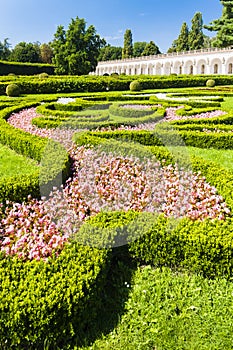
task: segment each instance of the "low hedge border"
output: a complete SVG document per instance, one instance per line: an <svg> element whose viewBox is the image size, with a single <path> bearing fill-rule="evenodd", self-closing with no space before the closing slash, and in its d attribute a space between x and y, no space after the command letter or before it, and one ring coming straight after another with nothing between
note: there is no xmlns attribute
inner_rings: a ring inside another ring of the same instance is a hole
<svg viewBox="0 0 233 350"><path fill-rule="evenodd" d="M22 104L22 103L17 106L10 107L0 111L0 143L9 147L18 153L35 160L41 164L39 176L37 181L33 175L31 180L23 176L19 181L19 178L13 178L5 183L1 182L1 193L3 193L10 198L17 193L17 198L21 201L25 200L26 192L26 188L30 189L30 193L34 193L37 198L41 188L46 189L46 193L50 191L55 184L61 184L60 178L64 182L69 177L71 165L69 156L63 146L57 142L53 141L48 141L48 139L36 136L15 128L6 122L7 118L13 113L29 107L35 106L35 103ZM4 197L5 202L8 198L8 197ZM8 184L9 189L6 188L6 184Z"/></svg>
<svg viewBox="0 0 233 350"><path fill-rule="evenodd" d="M1 315L0 324L0 346L2 350L13 349L43 349L47 345L51 349L72 349L76 346L84 343L91 329L92 322L96 321L99 311L103 305L102 297L110 262L110 252L106 250L100 250L86 246L81 246L75 243L69 243L58 257L49 258L48 262L32 260L26 262L16 258L0 256L0 272L1 287L0 296L1 300L0 311Z"/></svg>

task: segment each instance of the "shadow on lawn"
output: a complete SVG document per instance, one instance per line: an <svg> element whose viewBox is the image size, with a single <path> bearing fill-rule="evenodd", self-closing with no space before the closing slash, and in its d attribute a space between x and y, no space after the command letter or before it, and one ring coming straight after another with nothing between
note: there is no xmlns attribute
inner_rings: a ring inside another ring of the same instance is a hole
<svg viewBox="0 0 233 350"><path fill-rule="evenodd" d="M125 304L128 299L129 293L131 289L131 279L137 265L130 259L127 245L122 247L113 248L113 256L107 278L105 287L102 291L101 298L101 303L102 305L97 314L98 314L97 318L90 323L88 329L85 330L83 338L78 341L76 344L80 350L84 346L90 345L98 338L111 332L115 327L119 321L119 319L124 312L125 308Z"/></svg>

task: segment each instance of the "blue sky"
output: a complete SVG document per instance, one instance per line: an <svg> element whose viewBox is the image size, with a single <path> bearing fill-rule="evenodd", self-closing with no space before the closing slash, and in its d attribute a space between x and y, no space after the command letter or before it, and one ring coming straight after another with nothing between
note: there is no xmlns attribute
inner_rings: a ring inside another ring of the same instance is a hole
<svg viewBox="0 0 233 350"><path fill-rule="evenodd" d="M166 52L171 45L172 41L178 37L183 22L186 22L191 28L191 20L196 12L202 12L204 24L209 24L211 21L220 17L222 12L222 6L219 0L197 0L193 1L187 0L111 0L62 0L58 1L52 0L40 0L35 2L32 0L0 0L1 9L0 14L0 41L7 37L13 48L19 41L47 43L52 40L58 25L63 25L66 30L72 18L80 17L85 19L88 26L92 24L94 25L98 34L106 39L109 44L116 46L123 46L123 37L126 29L131 29L133 37L133 42L140 41L148 41L153 40L159 47L162 52ZM213 36L214 34L204 29L204 33Z"/></svg>

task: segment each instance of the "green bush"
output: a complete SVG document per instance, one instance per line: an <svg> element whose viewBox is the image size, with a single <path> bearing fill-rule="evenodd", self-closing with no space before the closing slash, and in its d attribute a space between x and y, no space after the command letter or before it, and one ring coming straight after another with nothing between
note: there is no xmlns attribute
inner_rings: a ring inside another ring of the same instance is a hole
<svg viewBox="0 0 233 350"><path fill-rule="evenodd" d="M209 87L214 87L215 85L215 80L213 79L208 79L206 82L206 86Z"/></svg>
<svg viewBox="0 0 233 350"><path fill-rule="evenodd" d="M20 89L18 85L14 84L9 84L6 88L6 94L10 97L18 97L20 94Z"/></svg>
<svg viewBox="0 0 233 350"><path fill-rule="evenodd" d="M100 250L72 243L67 245L58 257L49 258L48 262L40 261L22 261L22 259L0 256L0 283L1 287L0 294L1 301L0 310L1 317L0 322L0 346L1 350L14 349L26 349L30 350L39 349L44 349L44 346L49 346L49 349L74 349L74 346L84 343L91 329L92 322L97 319L98 311L102 307L101 294L105 284L105 280L109 265L109 253L105 250Z"/></svg>
<svg viewBox="0 0 233 350"><path fill-rule="evenodd" d="M117 245L124 241L128 242L128 248L132 257L142 263L150 264L159 267L183 268L194 273L200 274L212 278L218 276L224 276L228 278L232 277L233 267L233 247L232 218L225 221L207 219L203 221L195 221L185 218L181 219L167 218L161 214L129 212L109 212L107 213L101 213L87 221L80 231L81 240L88 241L97 246L108 245Z"/></svg>
<svg viewBox="0 0 233 350"><path fill-rule="evenodd" d="M41 73L39 75L40 80L41 79L47 79L49 76L49 74L45 72Z"/></svg>
<svg viewBox="0 0 233 350"><path fill-rule="evenodd" d="M140 82L136 80L135 80L131 82L130 85L130 91L140 91L142 89L141 86Z"/></svg>

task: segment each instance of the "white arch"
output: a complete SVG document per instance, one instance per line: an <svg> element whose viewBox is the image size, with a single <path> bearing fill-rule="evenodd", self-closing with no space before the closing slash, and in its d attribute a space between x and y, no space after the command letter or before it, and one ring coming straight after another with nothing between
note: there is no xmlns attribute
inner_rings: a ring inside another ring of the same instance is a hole
<svg viewBox="0 0 233 350"><path fill-rule="evenodd" d="M175 61L175 63L173 63L173 67L172 72L178 74L183 74L183 69L182 65L183 67L183 62L181 61Z"/></svg>
<svg viewBox="0 0 233 350"><path fill-rule="evenodd" d="M193 74L194 72L194 61L191 60L187 60L184 65L184 74Z"/></svg>
<svg viewBox="0 0 233 350"><path fill-rule="evenodd" d="M164 65L163 70L163 74L166 75L170 75L171 71L171 66L170 62L166 62Z"/></svg>
<svg viewBox="0 0 233 350"><path fill-rule="evenodd" d="M162 65L159 61L155 66L155 75L162 75Z"/></svg>
<svg viewBox="0 0 233 350"><path fill-rule="evenodd" d="M196 64L197 74L207 74L207 60L203 59L199 59L201 60L197 60Z"/></svg>
<svg viewBox="0 0 233 350"><path fill-rule="evenodd" d="M210 74L221 74L222 70L222 62L220 58L215 58L210 61Z"/></svg>
<svg viewBox="0 0 233 350"><path fill-rule="evenodd" d="M225 74L233 74L233 57L231 57L227 59L225 63Z"/></svg>

